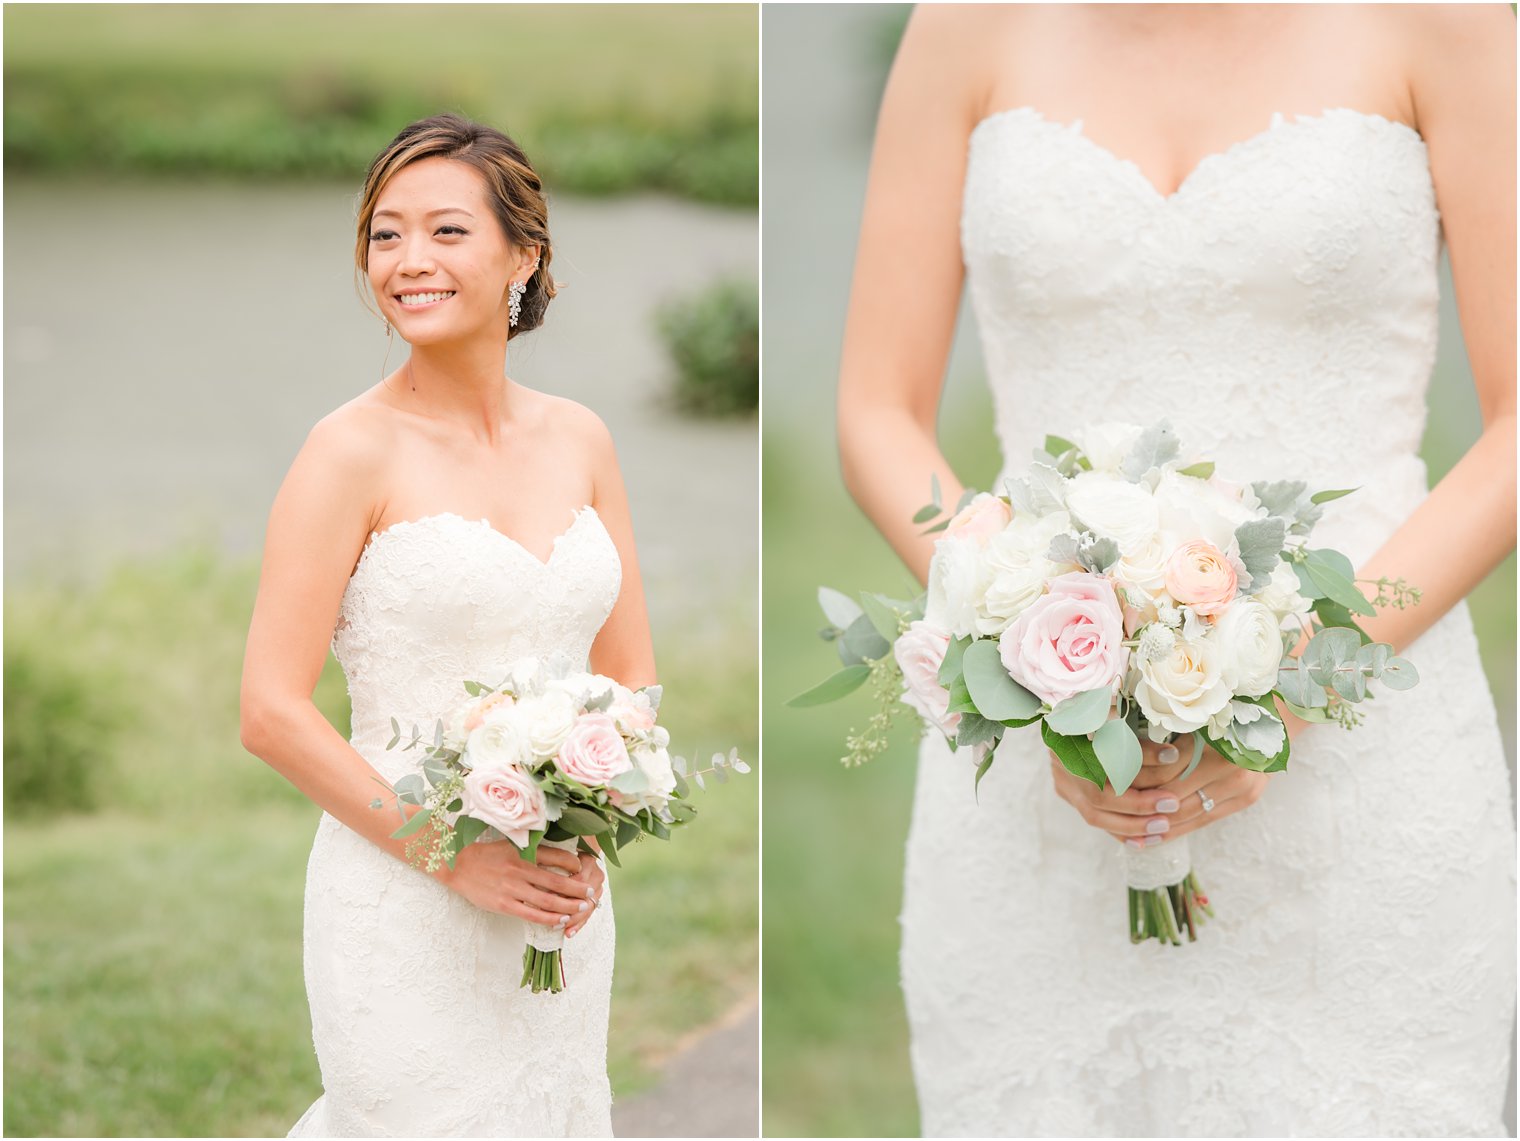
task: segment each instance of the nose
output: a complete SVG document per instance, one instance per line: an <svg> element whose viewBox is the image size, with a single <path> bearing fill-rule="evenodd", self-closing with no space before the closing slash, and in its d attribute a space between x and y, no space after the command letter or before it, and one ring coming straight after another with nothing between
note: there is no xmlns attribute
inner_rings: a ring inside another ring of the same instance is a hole
<svg viewBox="0 0 1520 1141"><path fill-rule="evenodd" d="M420 276L432 272L434 268L429 240L427 234L412 234L403 239L398 266L399 272L405 276Z"/></svg>

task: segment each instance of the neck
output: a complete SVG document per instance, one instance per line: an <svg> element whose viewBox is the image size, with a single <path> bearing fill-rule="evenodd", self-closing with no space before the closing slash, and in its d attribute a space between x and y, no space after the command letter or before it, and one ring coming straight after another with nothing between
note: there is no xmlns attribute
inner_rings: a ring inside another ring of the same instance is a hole
<svg viewBox="0 0 1520 1141"><path fill-rule="evenodd" d="M407 362L397 371L398 388L406 392L431 415L458 423L486 442L494 442L514 412L516 385L505 375L506 341L497 339L414 347Z"/></svg>

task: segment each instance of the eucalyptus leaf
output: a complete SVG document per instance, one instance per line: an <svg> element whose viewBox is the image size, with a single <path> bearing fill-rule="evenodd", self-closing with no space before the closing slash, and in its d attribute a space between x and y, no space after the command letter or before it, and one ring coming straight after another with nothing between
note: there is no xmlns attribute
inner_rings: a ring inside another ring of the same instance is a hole
<svg viewBox="0 0 1520 1141"><path fill-rule="evenodd" d="M868 615L864 613L847 628L837 644L841 660L846 666L863 664L883 657L890 651L890 642L878 631Z"/></svg>
<svg viewBox="0 0 1520 1141"><path fill-rule="evenodd" d="M974 796L979 790L979 785L981 780L990 769L995 758L995 751L990 750L977 766L974 782Z"/></svg>
<svg viewBox="0 0 1520 1141"><path fill-rule="evenodd" d="M637 840L642 833L642 829L638 824L628 820L619 820L615 834L615 843L619 848Z"/></svg>
<svg viewBox="0 0 1520 1141"><path fill-rule="evenodd" d="M1211 478L1215 470L1215 463L1211 461L1203 461L1177 470L1177 474L1203 480Z"/></svg>
<svg viewBox="0 0 1520 1141"><path fill-rule="evenodd" d="M741 759L735 759L732 763L733 770L741 774L748 774L752 771L751 766Z"/></svg>
<svg viewBox="0 0 1520 1141"><path fill-rule="evenodd" d="M932 504L929 504L919 509L912 517L912 522L916 524L921 524L929 521L941 514L941 508Z"/></svg>
<svg viewBox="0 0 1520 1141"><path fill-rule="evenodd" d="M422 769L425 777L432 786L436 787L448 780L452 775L452 771L447 764L434 757L429 757L423 761Z"/></svg>
<svg viewBox="0 0 1520 1141"><path fill-rule="evenodd" d="M1323 708L1327 702L1322 684L1316 684L1310 676L1308 668L1301 658L1293 660L1291 664L1279 668L1277 689L1290 704L1307 708Z"/></svg>
<svg viewBox="0 0 1520 1141"><path fill-rule="evenodd" d="M608 784L611 788L619 792L634 795L648 790L650 786L649 777L641 768L635 766L615 776Z"/></svg>
<svg viewBox="0 0 1520 1141"><path fill-rule="evenodd" d="M1419 677L1414 664L1405 659L1396 656L1389 659L1384 668L1381 680L1391 690L1408 690L1418 683Z"/></svg>
<svg viewBox="0 0 1520 1141"><path fill-rule="evenodd" d="M860 598L865 614L876 631L889 644L899 636L900 630L899 610L892 604L897 600L890 600L879 594L863 593Z"/></svg>
<svg viewBox="0 0 1520 1141"><path fill-rule="evenodd" d="M1355 631L1340 627L1328 627L1316 633L1304 648L1301 658L1307 667L1311 680L1320 685L1330 684L1333 674L1342 667L1356 662L1361 643Z"/></svg>
<svg viewBox="0 0 1520 1141"><path fill-rule="evenodd" d="M979 638L966 649L963 656L963 668L967 690L979 713L990 720L1000 721L1033 717L1041 708L1041 701L1009 676L999 654L997 640Z"/></svg>
<svg viewBox="0 0 1520 1141"><path fill-rule="evenodd" d="M1057 704L1045 718L1046 723L1055 731L1064 735L1086 735L1094 732L1107 721L1112 705L1112 690L1106 687L1078 694Z"/></svg>
<svg viewBox="0 0 1520 1141"><path fill-rule="evenodd" d="M1351 489L1323 490L1310 496L1310 501L1315 504L1323 504L1350 494L1360 488L1349 488Z"/></svg>
<svg viewBox="0 0 1520 1141"><path fill-rule="evenodd" d="M1325 723L1330 720L1329 716L1323 708L1310 708L1296 704L1283 698L1284 704L1293 715L1304 721L1312 723Z"/></svg>
<svg viewBox="0 0 1520 1141"><path fill-rule="evenodd" d="M1366 696L1366 677L1359 669L1339 669L1332 675L1330 685L1345 700L1355 703L1359 702Z"/></svg>
<svg viewBox="0 0 1520 1141"><path fill-rule="evenodd" d="M1354 615L1344 606L1327 597L1320 597L1313 600L1311 607L1312 611L1323 627L1342 627L1355 630L1364 646L1371 643L1371 637L1361 630Z"/></svg>
<svg viewBox="0 0 1520 1141"><path fill-rule="evenodd" d="M579 805L567 805L556 823L559 828L578 836L594 836L604 831L607 826L606 821L597 813Z"/></svg>
<svg viewBox="0 0 1520 1141"><path fill-rule="evenodd" d="M610 864L615 867L621 867L621 863L616 844L610 842L610 834L603 834L602 845L602 853Z"/></svg>
<svg viewBox="0 0 1520 1141"><path fill-rule="evenodd" d="M1362 645L1356 653L1356 663L1367 675L1374 679L1380 678L1387 663L1393 656L1393 647L1386 643L1373 642Z"/></svg>
<svg viewBox="0 0 1520 1141"><path fill-rule="evenodd" d="M1068 451L1079 450L1077 445L1073 442L1064 438L1051 434L1047 434L1044 441L1044 450L1052 456L1059 456Z"/></svg>
<svg viewBox="0 0 1520 1141"><path fill-rule="evenodd" d="M407 822L390 835L392 839L402 839L412 836L428 823L432 816L431 810L425 809L414 814Z"/></svg>
<svg viewBox="0 0 1520 1141"><path fill-rule="evenodd" d="M1329 597L1354 613L1374 617L1375 611L1354 583L1354 569L1344 555L1330 549L1307 550L1305 561L1301 564L1304 571L1318 589L1321 596Z"/></svg>
<svg viewBox="0 0 1520 1141"><path fill-rule="evenodd" d="M801 708L825 704L842 698L861 686L870 675L870 667L862 664L846 667L811 689L790 699L787 703L790 707Z"/></svg>
<svg viewBox="0 0 1520 1141"><path fill-rule="evenodd" d="M462 684L468 696L475 697L479 697L485 688L479 683L471 680L467 680Z"/></svg>
<svg viewBox="0 0 1520 1141"><path fill-rule="evenodd" d="M942 496L941 487L936 473L931 472L931 502L937 507L942 506Z"/></svg>
<svg viewBox="0 0 1520 1141"><path fill-rule="evenodd" d="M946 685L961 672L964 652L973 640L970 636L951 639L947 647L946 652L937 672L937 677L941 684Z"/></svg>
<svg viewBox="0 0 1520 1141"><path fill-rule="evenodd" d="M1193 746L1193 753L1188 765L1178 779L1184 779L1192 774L1202 759L1205 742L1201 733L1192 733Z"/></svg>
<svg viewBox="0 0 1520 1141"><path fill-rule="evenodd" d="M1114 719L1105 721L1093 735L1092 743L1095 754L1115 792L1121 794L1127 790L1142 767L1143 753L1137 735L1124 720Z"/></svg>
<svg viewBox="0 0 1520 1141"><path fill-rule="evenodd" d="M464 847L473 842L486 830L488 824L473 817L463 816L456 821L455 828L455 837L456 849L462 851Z"/></svg>
<svg viewBox="0 0 1520 1141"><path fill-rule="evenodd" d="M423 777L420 773L409 773L400 778L395 782L394 789L399 799L408 803L420 805L424 802L428 790Z"/></svg>
<svg viewBox="0 0 1520 1141"><path fill-rule="evenodd" d="M1101 789L1106 782L1106 774L1090 741L1086 737L1063 735L1050 728L1048 724L1041 722L1041 736L1049 749L1054 752L1065 768L1075 776L1089 781Z"/></svg>

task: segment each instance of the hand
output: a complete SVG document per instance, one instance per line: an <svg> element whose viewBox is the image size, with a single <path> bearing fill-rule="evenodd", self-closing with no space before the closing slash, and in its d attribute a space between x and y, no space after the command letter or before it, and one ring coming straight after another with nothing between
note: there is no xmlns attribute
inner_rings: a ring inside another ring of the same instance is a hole
<svg viewBox="0 0 1520 1141"><path fill-rule="evenodd" d="M1142 740L1142 768L1129 789L1122 795L1115 794L1110 784L1101 788L1070 774L1052 753L1051 758L1053 779L1057 793L1075 808L1086 822L1134 848L1152 846L1195 830L1253 804L1265 787L1266 775L1238 768L1206 747L1197 768L1183 780L1181 776L1192 759L1193 737L1185 734L1170 746ZM1206 813L1198 793L1201 788L1214 802L1213 810Z"/></svg>
<svg viewBox="0 0 1520 1141"><path fill-rule="evenodd" d="M536 862L526 860L511 842L470 843L456 858L454 869L443 868L435 875L442 883L480 908L551 927L569 925L572 919L582 924L592 913L594 905L588 892L599 892L599 887L582 878L582 864L578 854L540 845L536 852ZM550 869L564 869L566 875Z"/></svg>
<svg viewBox="0 0 1520 1141"><path fill-rule="evenodd" d="M595 856L584 853L577 853L580 867L572 882L584 884L591 907L571 920L566 930L567 938L572 937L591 919L600 903L606 876L599 861ZM587 838L590 844L597 846L594 838Z"/></svg>

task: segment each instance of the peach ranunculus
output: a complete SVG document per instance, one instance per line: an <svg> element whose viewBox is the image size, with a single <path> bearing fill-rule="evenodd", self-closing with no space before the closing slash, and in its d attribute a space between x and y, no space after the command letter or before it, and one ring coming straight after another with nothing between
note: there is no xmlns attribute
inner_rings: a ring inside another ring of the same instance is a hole
<svg viewBox="0 0 1520 1141"><path fill-rule="evenodd" d="M487 714L494 708L505 703L510 705L514 700L510 694L504 691L498 690L479 700L474 706L465 719L463 726L465 733L471 732L482 724Z"/></svg>
<svg viewBox="0 0 1520 1141"><path fill-rule="evenodd" d="M559 750L557 766L561 773L589 787L601 787L617 776L633 767L625 742L612 717L606 714L588 714L579 719Z"/></svg>
<svg viewBox="0 0 1520 1141"><path fill-rule="evenodd" d="M462 814L476 818L499 830L521 849L529 843L529 831L547 827L546 807L543 792L533 777L518 766L476 769L465 775L462 797Z"/></svg>
<svg viewBox="0 0 1520 1141"><path fill-rule="evenodd" d="M1121 607L1112 583L1105 577L1079 571L1052 579L1047 593L1027 608L999 638L1000 657L1011 677L1052 707L1073 695L1112 685L1122 676L1127 660Z"/></svg>
<svg viewBox="0 0 1520 1141"><path fill-rule="evenodd" d="M1237 574L1229 559L1214 545L1204 540L1193 540L1177 548L1168 559L1166 570L1166 590L1176 602L1190 606L1197 614L1207 616L1216 615L1227 609L1235 597L1237 589Z"/></svg>
<svg viewBox="0 0 1520 1141"><path fill-rule="evenodd" d="M983 545L1010 523L1012 517L1011 509L1001 498L987 493L979 493L949 521L944 533L946 537L967 537L975 539Z"/></svg>

